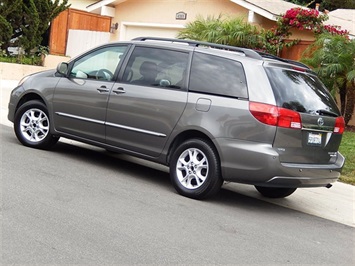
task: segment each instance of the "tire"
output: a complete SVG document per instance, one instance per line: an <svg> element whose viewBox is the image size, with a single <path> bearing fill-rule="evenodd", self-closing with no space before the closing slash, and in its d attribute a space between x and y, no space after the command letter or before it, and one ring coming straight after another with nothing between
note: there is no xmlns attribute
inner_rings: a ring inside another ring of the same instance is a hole
<svg viewBox="0 0 355 266"><path fill-rule="evenodd" d="M179 194L194 199L201 199L213 196L215 194L219 191L223 183L218 156L213 146L204 140L200 139L191 139L184 142L180 145L177 148L173 153L170 162L170 176L172 184Z"/></svg>
<svg viewBox="0 0 355 266"><path fill-rule="evenodd" d="M269 187L255 186L255 187L259 193L263 195L264 197L273 198L283 198L288 196L295 192L297 188L287 188Z"/></svg>
<svg viewBox="0 0 355 266"><path fill-rule="evenodd" d="M47 108L43 103L35 100L31 100L23 104L17 111L15 115L14 124L14 129L16 136L21 143L26 146L41 149L48 149L58 142L59 138L54 136L50 132L50 121Z"/></svg>

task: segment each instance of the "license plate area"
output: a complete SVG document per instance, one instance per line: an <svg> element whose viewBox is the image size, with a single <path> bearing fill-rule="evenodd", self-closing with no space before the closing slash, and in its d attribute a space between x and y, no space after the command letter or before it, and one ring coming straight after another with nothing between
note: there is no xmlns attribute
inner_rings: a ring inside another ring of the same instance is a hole
<svg viewBox="0 0 355 266"><path fill-rule="evenodd" d="M309 132L308 134L307 141L307 145L312 146L321 146L322 144L322 133L317 133Z"/></svg>

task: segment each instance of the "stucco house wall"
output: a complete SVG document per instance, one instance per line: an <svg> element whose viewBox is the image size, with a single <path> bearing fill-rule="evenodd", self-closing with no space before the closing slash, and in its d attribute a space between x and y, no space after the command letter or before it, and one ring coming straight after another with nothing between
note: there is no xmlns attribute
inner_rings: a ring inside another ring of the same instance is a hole
<svg viewBox="0 0 355 266"><path fill-rule="evenodd" d="M150 36L176 37L177 32L184 27L186 23L194 21L198 15L207 16L231 15L236 16L243 16L246 20L248 15L248 10L235 4L228 0L195 0L185 1L167 0L163 1L149 0L142 1L140 0L130 0L119 4L116 7L115 17L113 18L113 22L119 24L119 28L115 33L111 35L111 40L126 40L132 37L131 31L142 32L138 35L144 35L145 32L150 32ZM182 12L186 13L186 20L180 20L176 19L176 15L178 12Z"/></svg>

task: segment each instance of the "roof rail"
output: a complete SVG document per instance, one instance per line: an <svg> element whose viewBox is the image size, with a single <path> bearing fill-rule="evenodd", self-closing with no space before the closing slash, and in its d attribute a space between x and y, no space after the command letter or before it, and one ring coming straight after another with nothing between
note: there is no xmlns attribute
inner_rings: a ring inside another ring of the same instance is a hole
<svg viewBox="0 0 355 266"><path fill-rule="evenodd" d="M305 68L309 70L311 69L308 66L300 62L288 59L281 58L277 56L267 53L246 48L237 47L233 46L218 44L207 42L198 41L182 39L171 38L149 37L138 37L131 40L136 41L147 41L145 40L162 41L171 42L184 43L194 47L205 46L218 49L243 53L245 56L256 59L262 60L265 58L267 58L291 64Z"/></svg>
<svg viewBox="0 0 355 266"><path fill-rule="evenodd" d="M267 58L284 62L298 66L305 68L309 70L310 70L309 66L306 65L300 62L294 60L281 58L277 56L263 52L257 51L258 54L264 58Z"/></svg>
<svg viewBox="0 0 355 266"><path fill-rule="evenodd" d="M136 41L147 41L145 40L162 41L171 42L184 43L194 47L205 46L213 48L218 49L237 52L242 53L246 56L252 58L262 60L263 57L257 52L251 49L237 47L233 46L218 44L213 43L205 42L190 40L180 39L170 38L148 37L138 37L131 40Z"/></svg>

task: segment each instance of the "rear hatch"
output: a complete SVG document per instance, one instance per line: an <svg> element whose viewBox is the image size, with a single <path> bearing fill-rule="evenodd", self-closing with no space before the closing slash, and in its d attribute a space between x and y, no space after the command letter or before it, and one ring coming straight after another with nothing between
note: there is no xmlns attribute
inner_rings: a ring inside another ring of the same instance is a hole
<svg viewBox="0 0 355 266"><path fill-rule="evenodd" d="M325 164L334 163L337 158L337 153L341 140L344 129L344 121L335 102L329 92L316 75L305 69L297 67L284 68L278 67L265 67L268 76L275 96L279 118L286 121L279 121L273 145L280 155L280 161L288 163Z"/></svg>

